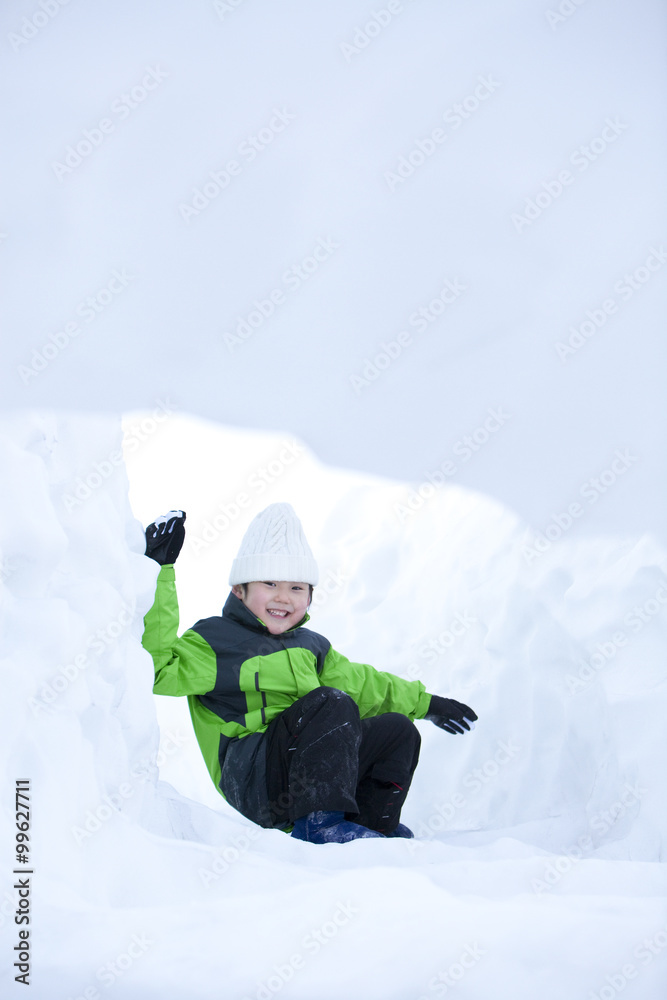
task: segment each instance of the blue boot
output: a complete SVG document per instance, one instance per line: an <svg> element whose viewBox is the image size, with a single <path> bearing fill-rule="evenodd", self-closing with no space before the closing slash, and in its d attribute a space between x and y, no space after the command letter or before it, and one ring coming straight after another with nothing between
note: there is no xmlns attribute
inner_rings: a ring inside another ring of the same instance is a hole
<svg viewBox="0 0 667 1000"><path fill-rule="evenodd" d="M344 812L322 811L314 811L295 821L291 836L312 843L344 843L358 839L375 838L382 838L382 834L344 819Z"/></svg>
<svg viewBox="0 0 667 1000"><path fill-rule="evenodd" d="M403 824L399 823L395 829L396 830L384 835L388 838L401 838L410 839L414 838L414 834L408 827Z"/></svg>

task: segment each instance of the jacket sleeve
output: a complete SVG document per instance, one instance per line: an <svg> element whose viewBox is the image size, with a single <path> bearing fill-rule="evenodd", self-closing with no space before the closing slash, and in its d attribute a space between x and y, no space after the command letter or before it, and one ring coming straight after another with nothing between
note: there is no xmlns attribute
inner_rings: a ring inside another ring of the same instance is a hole
<svg viewBox="0 0 667 1000"><path fill-rule="evenodd" d="M214 688L217 674L217 662L215 652L202 637L190 629L178 638L179 613L173 565L163 565L158 575L154 604L144 618L143 646L152 656L155 669L155 681L153 690L157 694L178 696L185 695L206 694Z"/></svg>
<svg viewBox="0 0 667 1000"><path fill-rule="evenodd" d="M411 720L424 718L428 710L431 696L420 681L409 681L387 672L378 671L370 665L352 662L331 647L326 656L320 675L320 683L343 690L353 698L358 705L362 719L390 712L398 712L408 716Z"/></svg>

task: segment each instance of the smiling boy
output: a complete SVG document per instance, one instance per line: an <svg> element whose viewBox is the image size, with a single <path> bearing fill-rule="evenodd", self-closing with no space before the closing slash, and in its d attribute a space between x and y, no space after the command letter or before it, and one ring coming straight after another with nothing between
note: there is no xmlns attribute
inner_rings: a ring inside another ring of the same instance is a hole
<svg viewBox="0 0 667 1000"><path fill-rule="evenodd" d="M350 660L333 649L326 638L304 627L319 571L296 514L290 504L271 504L250 523L228 579L232 588L221 615L199 621L178 638L178 606L173 565L183 543L185 514L175 510L146 528L146 554L160 564L155 603L146 616L143 643L152 656L155 668L154 693L187 697L197 739L215 787L235 809L263 827L292 830L292 837L316 843L339 842L376 837L413 836L399 818L419 756L420 737L413 720L426 718L450 733L463 733L478 716L465 704L426 693L425 686Z"/></svg>
<svg viewBox="0 0 667 1000"><path fill-rule="evenodd" d="M232 587L232 593L240 599L257 618L265 624L271 634L278 635L296 626L304 619L311 601L312 589L311 584L280 581L254 581L244 584L237 584Z"/></svg>

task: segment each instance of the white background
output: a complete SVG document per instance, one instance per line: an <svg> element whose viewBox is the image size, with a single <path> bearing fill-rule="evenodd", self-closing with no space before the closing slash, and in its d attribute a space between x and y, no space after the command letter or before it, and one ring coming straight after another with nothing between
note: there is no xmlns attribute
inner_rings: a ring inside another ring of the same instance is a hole
<svg viewBox="0 0 667 1000"><path fill-rule="evenodd" d="M2 10L6 199L1 222L5 327L2 376L0 582L4 698L0 718L8 750L2 842L14 843L14 778L29 776L32 788L33 998L339 998L408 1000L451 993L462 998L662 997L667 944L664 871L665 552L664 487L665 110L664 6L656 2L410 2L150 2L5 4ZM152 602L156 567L143 557L143 525L170 506L188 509L188 538L177 568L183 627L221 608L230 561L251 516L273 499L294 503L318 559L322 580L312 624L348 656L411 677L475 706L481 723L460 741L422 722L423 755L404 814L420 844L375 841L321 849L251 825L222 802L207 777L181 702L152 696L152 664L140 644L143 615ZM7 853L0 900L2 969L13 996L14 892ZM410 316L452 285L462 292L420 332ZM230 335L273 294L275 307L240 345ZM234 158L241 167L223 191L210 178ZM252 135L268 139L252 161L243 151ZM500 766L499 743L520 748ZM452 642L457 614L471 624ZM314 268L317 245L333 248ZM297 287L294 267L313 270Z"/></svg>

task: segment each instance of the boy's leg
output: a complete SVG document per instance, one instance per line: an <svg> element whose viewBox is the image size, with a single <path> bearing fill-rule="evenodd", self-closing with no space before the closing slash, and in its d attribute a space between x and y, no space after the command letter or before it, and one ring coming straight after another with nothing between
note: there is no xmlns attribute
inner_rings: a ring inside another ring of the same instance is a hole
<svg viewBox="0 0 667 1000"><path fill-rule="evenodd" d="M273 825L283 827L316 810L336 812L357 811L355 792L358 779L359 752L362 736L362 725L356 703L342 691L322 686L301 698L270 723L266 735L267 788Z"/></svg>
<svg viewBox="0 0 667 1000"><path fill-rule="evenodd" d="M359 778L356 790L357 812L349 811L345 818L386 835L393 832L399 822L401 810L407 796L414 771L418 763L421 739L418 729L406 716L399 713L387 713L361 722L361 744L359 752Z"/></svg>

